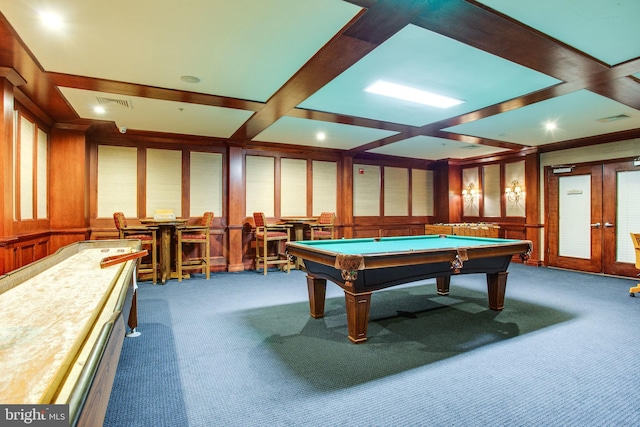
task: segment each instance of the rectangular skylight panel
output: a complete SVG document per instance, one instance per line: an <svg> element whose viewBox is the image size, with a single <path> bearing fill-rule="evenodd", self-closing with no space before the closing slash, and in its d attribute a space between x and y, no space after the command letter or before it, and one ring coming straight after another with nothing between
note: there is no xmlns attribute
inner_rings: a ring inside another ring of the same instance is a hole
<svg viewBox="0 0 640 427"><path fill-rule="evenodd" d="M414 88L381 80L379 80L364 89L366 92L378 94L394 98L445 109L463 103L464 101L449 97Z"/></svg>

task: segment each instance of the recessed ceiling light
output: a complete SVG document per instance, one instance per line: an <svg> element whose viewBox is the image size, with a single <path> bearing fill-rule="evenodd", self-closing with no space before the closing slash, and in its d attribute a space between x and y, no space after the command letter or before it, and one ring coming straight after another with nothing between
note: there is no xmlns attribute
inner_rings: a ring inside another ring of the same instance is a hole
<svg viewBox="0 0 640 427"><path fill-rule="evenodd" d="M200 82L200 79L197 77L189 75L184 75L179 78L184 82L189 83L196 83Z"/></svg>
<svg viewBox="0 0 640 427"><path fill-rule="evenodd" d="M39 14L40 19L44 25L49 28L57 30L62 28L64 26L62 18L59 14L53 12L47 11L40 11Z"/></svg>
<svg viewBox="0 0 640 427"><path fill-rule="evenodd" d="M326 139L326 134L323 132L318 132L316 135L316 139L320 141L322 141Z"/></svg>
<svg viewBox="0 0 640 427"><path fill-rule="evenodd" d="M106 111L104 107L100 106L96 106L95 108L94 106L94 112L98 114L104 114Z"/></svg>
<svg viewBox="0 0 640 427"><path fill-rule="evenodd" d="M557 126L556 122L552 121L549 121L545 123L544 126L547 131L551 131L555 130Z"/></svg>
<svg viewBox="0 0 640 427"><path fill-rule="evenodd" d="M448 108L463 103L464 101L418 89L381 80L379 80L364 89L367 92L374 93L403 100L441 108Z"/></svg>

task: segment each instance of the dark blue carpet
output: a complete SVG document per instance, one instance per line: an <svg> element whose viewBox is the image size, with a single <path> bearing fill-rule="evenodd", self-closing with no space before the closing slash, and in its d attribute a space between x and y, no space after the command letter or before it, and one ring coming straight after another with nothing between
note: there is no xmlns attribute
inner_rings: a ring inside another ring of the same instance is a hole
<svg viewBox="0 0 640 427"><path fill-rule="evenodd" d="M449 297L435 295L435 279L373 293L367 343L355 346L348 341L343 291L334 284L328 283L325 319L312 319L309 315L305 274L297 270L288 275L274 270L265 277L255 272L213 274L210 282L200 278L154 286L146 282L140 284L138 301L140 337L125 340L105 422L106 426L543 426L640 426L640 342L640 298L629 298L628 289L635 281L516 264L510 267L504 311L495 313L487 308L485 275L454 276Z"/></svg>

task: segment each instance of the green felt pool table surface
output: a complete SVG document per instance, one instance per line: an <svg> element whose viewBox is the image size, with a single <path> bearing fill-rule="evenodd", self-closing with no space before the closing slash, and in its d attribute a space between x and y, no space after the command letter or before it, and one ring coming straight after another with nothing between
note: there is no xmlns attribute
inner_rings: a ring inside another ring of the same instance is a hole
<svg viewBox="0 0 640 427"><path fill-rule="evenodd" d="M360 254L393 253L418 250L430 250L448 248L466 247L490 245L502 245L506 243L512 243L521 242L518 240L449 235L442 237L438 235L421 235L419 236L403 236L397 237L375 238L303 241L298 243L302 245L320 250L329 251L346 254Z"/></svg>

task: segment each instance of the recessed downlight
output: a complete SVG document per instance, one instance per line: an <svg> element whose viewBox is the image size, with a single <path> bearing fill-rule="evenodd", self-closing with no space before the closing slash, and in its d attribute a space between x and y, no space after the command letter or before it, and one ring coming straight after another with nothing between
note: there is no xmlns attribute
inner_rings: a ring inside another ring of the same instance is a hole
<svg viewBox="0 0 640 427"><path fill-rule="evenodd" d="M38 15L43 25L51 29L58 30L64 27L64 23L62 19L61 15L54 12L48 11L40 11Z"/></svg>
<svg viewBox="0 0 640 427"><path fill-rule="evenodd" d="M187 83L199 83L200 81L201 80L197 77L189 75L184 75L180 77L180 80Z"/></svg>

